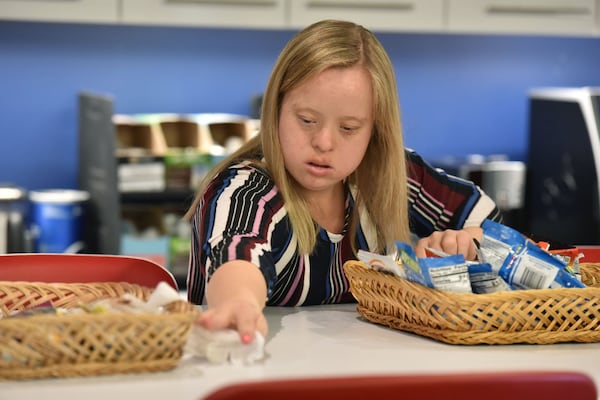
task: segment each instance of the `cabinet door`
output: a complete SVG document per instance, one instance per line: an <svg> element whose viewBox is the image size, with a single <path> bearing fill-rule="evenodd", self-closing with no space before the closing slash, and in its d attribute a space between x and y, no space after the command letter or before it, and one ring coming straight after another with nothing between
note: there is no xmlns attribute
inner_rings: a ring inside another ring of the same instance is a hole
<svg viewBox="0 0 600 400"><path fill-rule="evenodd" d="M0 19L38 21L65 22L106 23L116 23L118 19L118 4L119 0L46 0L42 1L22 0L0 0Z"/></svg>
<svg viewBox="0 0 600 400"><path fill-rule="evenodd" d="M359 23L372 30L381 31L439 31L443 29L444 21L443 0L388 0L384 1L362 0L292 0L291 5L290 25L295 28L302 28L321 19L343 19Z"/></svg>
<svg viewBox="0 0 600 400"><path fill-rule="evenodd" d="M122 0L122 22L128 24L173 25L242 28L281 28L285 26L285 0Z"/></svg>
<svg viewBox="0 0 600 400"><path fill-rule="evenodd" d="M598 9L595 0L449 0L449 12L448 21L449 31L455 32L500 33L518 33L569 35L592 35L597 32L596 21Z"/></svg>

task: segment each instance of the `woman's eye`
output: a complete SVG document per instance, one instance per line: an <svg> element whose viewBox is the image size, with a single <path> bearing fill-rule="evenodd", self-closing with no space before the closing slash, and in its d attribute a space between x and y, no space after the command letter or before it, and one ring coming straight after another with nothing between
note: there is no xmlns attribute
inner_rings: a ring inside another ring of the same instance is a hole
<svg viewBox="0 0 600 400"><path fill-rule="evenodd" d="M300 121L304 124L305 124L309 125L314 123L314 120L313 120L309 118L303 117L299 117Z"/></svg>
<svg viewBox="0 0 600 400"><path fill-rule="evenodd" d="M341 128L343 132L348 133L353 133L358 128L347 126L342 126Z"/></svg>

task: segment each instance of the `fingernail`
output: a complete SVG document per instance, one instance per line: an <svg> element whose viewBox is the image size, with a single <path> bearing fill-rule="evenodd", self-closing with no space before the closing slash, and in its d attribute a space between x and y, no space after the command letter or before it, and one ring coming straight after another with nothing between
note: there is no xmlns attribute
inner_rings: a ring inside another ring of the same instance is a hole
<svg viewBox="0 0 600 400"><path fill-rule="evenodd" d="M252 339L251 335L247 334L243 334L241 339L244 344L248 344L250 343Z"/></svg>
<svg viewBox="0 0 600 400"><path fill-rule="evenodd" d="M210 318L204 315L203 315L198 318L197 317L196 323L197 325L206 326L206 324L210 322Z"/></svg>

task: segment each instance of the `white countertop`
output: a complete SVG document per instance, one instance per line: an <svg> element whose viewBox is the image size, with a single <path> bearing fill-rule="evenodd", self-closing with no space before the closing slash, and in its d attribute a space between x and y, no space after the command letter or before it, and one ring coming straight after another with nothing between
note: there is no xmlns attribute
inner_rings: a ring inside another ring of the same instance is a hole
<svg viewBox="0 0 600 400"><path fill-rule="evenodd" d="M149 400L196 400L220 386L239 381L273 378L393 373L403 374L533 370L572 370L587 372L600 388L600 343L584 344L575 343L546 345L494 345L462 346L445 344L422 337L373 324L360 319L354 304L292 308L268 308L266 314L271 326L265 349L268 357L252 366L212 365L201 359L184 358L177 369L165 372L94 377L0 382L0 399L65 400L86 400L131 398Z"/></svg>

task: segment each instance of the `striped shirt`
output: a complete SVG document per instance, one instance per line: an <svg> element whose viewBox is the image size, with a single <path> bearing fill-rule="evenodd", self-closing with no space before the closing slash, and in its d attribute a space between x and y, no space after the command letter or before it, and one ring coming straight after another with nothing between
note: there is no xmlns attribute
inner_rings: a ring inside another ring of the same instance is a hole
<svg viewBox="0 0 600 400"><path fill-rule="evenodd" d="M349 290L349 283L343 272L343 263L354 258L351 240L355 241L355 248L372 251L376 242L373 226L359 209L360 220L355 238L348 236L350 217L355 204L351 189L347 190L344 229L339 235L319 229L315 250L309 255L301 254L280 192L267 172L251 162L240 162L229 166L217 175L207 187L191 221L192 241L187 281L188 299L197 304L203 304L206 284L212 273L225 262L236 259L248 260L259 267L267 283L267 305L294 306L349 302L355 301ZM493 201L472 183L452 176L433 168L414 152L406 150L407 164L410 230L419 237L425 237L437 230L458 229L468 226L479 226L487 218L500 222L501 217Z"/></svg>

